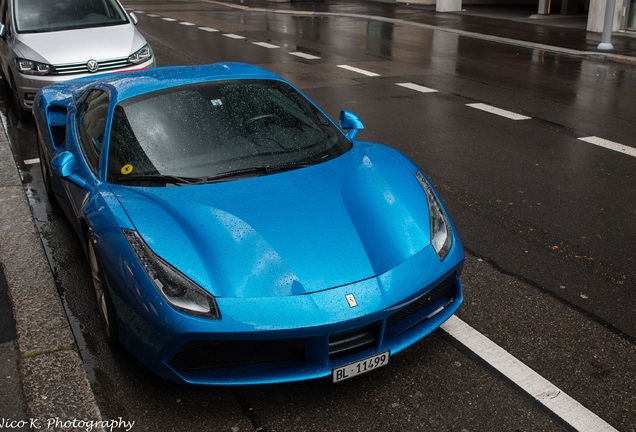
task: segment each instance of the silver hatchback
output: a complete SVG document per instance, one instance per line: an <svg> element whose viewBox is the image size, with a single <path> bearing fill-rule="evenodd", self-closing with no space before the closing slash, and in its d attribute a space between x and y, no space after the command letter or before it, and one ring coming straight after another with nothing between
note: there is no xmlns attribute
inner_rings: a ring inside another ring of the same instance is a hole
<svg viewBox="0 0 636 432"><path fill-rule="evenodd" d="M101 72L147 68L155 65L153 53L143 36L135 27L137 20L135 16L126 12L118 0L0 0L0 65L6 88L11 93L18 115L31 108L36 93L41 87L61 81Z"/></svg>

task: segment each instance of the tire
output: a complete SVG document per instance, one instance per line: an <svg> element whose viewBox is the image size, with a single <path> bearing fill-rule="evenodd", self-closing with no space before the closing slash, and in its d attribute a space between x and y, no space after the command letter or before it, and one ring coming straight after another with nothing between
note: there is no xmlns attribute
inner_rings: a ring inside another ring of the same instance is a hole
<svg viewBox="0 0 636 432"><path fill-rule="evenodd" d="M90 233L87 236L87 250L93 290L97 304L101 324L106 340L111 347L119 347L119 336L115 311L102 270L100 266L98 257L95 248L95 244Z"/></svg>

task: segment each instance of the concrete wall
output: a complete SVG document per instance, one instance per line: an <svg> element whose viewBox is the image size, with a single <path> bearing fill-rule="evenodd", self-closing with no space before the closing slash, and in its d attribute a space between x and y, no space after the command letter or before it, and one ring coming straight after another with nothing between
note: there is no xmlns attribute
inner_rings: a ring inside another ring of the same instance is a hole
<svg viewBox="0 0 636 432"><path fill-rule="evenodd" d="M604 24L605 12L607 0L590 0L589 13L588 12L587 30L593 32L602 32ZM622 8L623 2L620 0L616 0L616 7L614 13L614 17L612 31L616 31L619 29L622 18Z"/></svg>

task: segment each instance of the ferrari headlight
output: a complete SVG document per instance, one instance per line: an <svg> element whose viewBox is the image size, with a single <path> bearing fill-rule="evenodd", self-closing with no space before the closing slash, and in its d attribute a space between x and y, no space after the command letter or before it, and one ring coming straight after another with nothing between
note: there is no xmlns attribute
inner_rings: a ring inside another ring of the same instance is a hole
<svg viewBox="0 0 636 432"><path fill-rule="evenodd" d="M47 64L35 62L30 60L18 58L16 61L16 64L19 71L24 74L35 75L48 75L51 70L51 66Z"/></svg>
<svg viewBox="0 0 636 432"><path fill-rule="evenodd" d="M128 61L134 64L139 64L144 62L152 58L152 51L148 44L146 45L128 57Z"/></svg>
<svg viewBox="0 0 636 432"><path fill-rule="evenodd" d="M162 259L153 252L149 248L136 231L128 230L122 230L147 274L157 289L168 303L176 309L187 314L199 317L213 319L219 319L220 315L214 297Z"/></svg>
<svg viewBox="0 0 636 432"><path fill-rule="evenodd" d="M431 229L431 242L440 260L442 260L446 257L452 246L452 230L448 219L438 199L422 173L418 171L416 175L419 182L426 194L428 203Z"/></svg>

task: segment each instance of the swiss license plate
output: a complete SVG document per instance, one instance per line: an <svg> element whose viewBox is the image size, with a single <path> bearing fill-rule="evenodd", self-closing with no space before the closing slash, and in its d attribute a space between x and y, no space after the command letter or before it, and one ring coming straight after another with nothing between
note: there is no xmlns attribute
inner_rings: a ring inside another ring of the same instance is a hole
<svg viewBox="0 0 636 432"><path fill-rule="evenodd" d="M389 364L390 351L386 351L367 358L332 369L332 377L334 383L339 382L370 371Z"/></svg>

